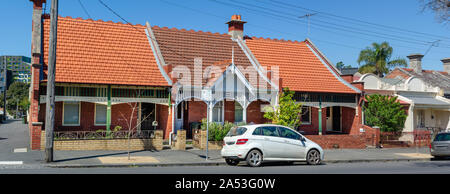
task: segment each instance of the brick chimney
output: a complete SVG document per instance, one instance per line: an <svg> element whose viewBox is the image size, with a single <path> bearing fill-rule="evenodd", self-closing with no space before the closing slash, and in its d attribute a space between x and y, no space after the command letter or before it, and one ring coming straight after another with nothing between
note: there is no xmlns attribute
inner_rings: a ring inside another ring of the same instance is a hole
<svg viewBox="0 0 450 194"><path fill-rule="evenodd" d="M444 71L448 73L450 76L450 58L446 58L441 60L443 63Z"/></svg>
<svg viewBox="0 0 450 194"><path fill-rule="evenodd" d="M43 11L43 4L46 3L46 0L30 0L33 4L32 27L31 54L32 59L31 60L32 65L31 70L31 75L32 77L29 92L30 107L28 111L29 117L29 124L31 140L30 139L31 149L34 150L39 150L40 148L41 131L43 130L43 122L39 122L38 116L39 114L39 88L40 74L41 68L43 61L40 61L43 59L42 54L42 33Z"/></svg>
<svg viewBox="0 0 450 194"><path fill-rule="evenodd" d="M231 17L231 21L230 21L225 24L228 24L229 28L228 34L232 36L232 38L237 39L239 39L238 38L242 40L244 36L243 35L243 27L246 22L241 20L241 15L234 15Z"/></svg>
<svg viewBox="0 0 450 194"><path fill-rule="evenodd" d="M420 54L412 54L408 56L407 56L410 62L409 61L410 68L412 68L416 73L421 74L422 72L422 59L424 55Z"/></svg>

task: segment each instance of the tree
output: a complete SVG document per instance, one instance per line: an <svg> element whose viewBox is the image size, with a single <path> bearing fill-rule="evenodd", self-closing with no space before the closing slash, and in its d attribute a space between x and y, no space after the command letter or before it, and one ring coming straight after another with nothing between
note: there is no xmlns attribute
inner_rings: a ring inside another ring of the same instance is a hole
<svg viewBox="0 0 450 194"><path fill-rule="evenodd" d="M370 126L379 126L382 132L395 132L403 129L407 115L401 104L397 101L397 97L384 96L377 94L366 96L367 104L364 110L366 124Z"/></svg>
<svg viewBox="0 0 450 194"><path fill-rule="evenodd" d="M439 22L442 23L450 21L450 1L448 0L420 0L420 1L422 4L422 12L429 9L435 12L436 17Z"/></svg>
<svg viewBox="0 0 450 194"><path fill-rule="evenodd" d="M17 114L25 114L29 107L29 99L28 101L29 95L29 84L28 84L21 82L15 82L11 84L6 93L7 105L7 110L10 115L20 116ZM0 100L0 103L3 108L3 100ZM3 93L0 98L3 99Z"/></svg>
<svg viewBox="0 0 450 194"><path fill-rule="evenodd" d="M294 100L293 99L295 92L291 91L287 88L284 88L279 100L279 105L272 110L274 111L267 112L264 114L264 118L266 118L272 121L272 123L281 125L289 127L295 129L301 124L300 120L301 116L301 108L302 104L298 103Z"/></svg>
<svg viewBox="0 0 450 194"><path fill-rule="evenodd" d="M350 65L346 65L341 61L336 64L336 68L341 69L339 70L346 68L351 68L351 66Z"/></svg>
<svg viewBox="0 0 450 194"><path fill-rule="evenodd" d="M386 41L380 44L376 43L372 43L372 47L368 47L361 51L357 61L360 66L359 72L363 74L368 73L373 73L381 77L382 77L386 74L392 69L397 66L406 67L407 63L405 59L398 58L391 60L393 49ZM362 65L361 67L361 63L365 63Z"/></svg>

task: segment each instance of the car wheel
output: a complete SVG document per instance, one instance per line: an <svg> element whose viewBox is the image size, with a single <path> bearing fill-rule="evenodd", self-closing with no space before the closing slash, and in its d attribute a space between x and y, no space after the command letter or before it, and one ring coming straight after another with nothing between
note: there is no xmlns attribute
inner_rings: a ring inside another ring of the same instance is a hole
<svg viewBox="0 0 450 194"><path fill-rule="evenodd" d="M308 164L311 165L319 165L321 162L320 156L320 152L314 149L310 150L307 154L307 158L306 159Z"/></svg>
<svg viewBox="0 0 450 194"><path fill-rule="evenodd" d="M239 162L238 160L229 159L225 159L226 163L231 166L236 166L240 163Z"/></svg>
<svg viewBox="0 0 450 194"><path fill-rule="evenodd" d="M253 150L249 152L247 156L246 160L248 164L249 165L253 167L257 167L260 166L263 160L263 157L261 152L257 150Z"/></svg>

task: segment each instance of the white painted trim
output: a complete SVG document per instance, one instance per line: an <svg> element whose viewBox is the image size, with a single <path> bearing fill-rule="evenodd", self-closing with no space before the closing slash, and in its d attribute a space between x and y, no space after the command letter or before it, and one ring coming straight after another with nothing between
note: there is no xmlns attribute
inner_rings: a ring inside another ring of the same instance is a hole
<svg viewBox="0 0 450 194"><path fill-rule="evenodd" d="M169 85L173 85L173 82L165 71L163 67L164 66L166 66L163 56L161 52L158 44L155 37L150 25L149 22L146 22L146 27L145 32L147 36L147 38L151 47L160 72L168 83Z"/></svg>
<svg viewBox="0 0 450 194"><path fill-rule="evenodd" d="M65 110L65 106L66 102L63 102L62 118L62 126L80 126L81 114L81 102L77 102L79 107L79 112L78 123L76 124L65 124L64 115Z"/></svg>
<svg viewBox="0 0 450 194"><path fill-rule="evenodd" d="M331 68L323 59L310 45L311 44L316 50L320 53L320 50L316 47L314 45L311 41L309 41L310 44L305 44L308 46L308 47L315 55L321 62L339 81L345 85L358 93L361 93L361 91L347 82L341 77L334 72ZM322 53L321 55L326 59L326 58ZM329 62L329 61L327 62L331 64L333 64Z"/></svg>
<svg viewBox="0 0 450 194"><path fill-rule="evenodd" d="M260 76L274 88L275 88L276 91L279 91L279 87L275 84L269 79L263 73L262 67L255 56L253 55L251 51L247 46L243 40L239 39L235 39L231 38L233 41L237 42L241 49L247 57L253 66L257 71Z"/></svg>

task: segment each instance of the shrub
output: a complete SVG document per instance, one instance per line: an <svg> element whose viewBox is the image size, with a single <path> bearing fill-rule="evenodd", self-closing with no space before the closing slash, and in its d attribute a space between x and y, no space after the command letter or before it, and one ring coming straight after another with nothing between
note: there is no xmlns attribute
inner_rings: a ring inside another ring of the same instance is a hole
<svg viewBox="0 0 450 194"><path fill-rule="evenodd" d="M222 141L227 134L233 127L245 125L245 122L241 122L237 124L225 121L224 124L213 122L209 122L209 126L208 141ZM201 129L206 131L207 121L206 119L202 119L201 125Z"/></svg>

